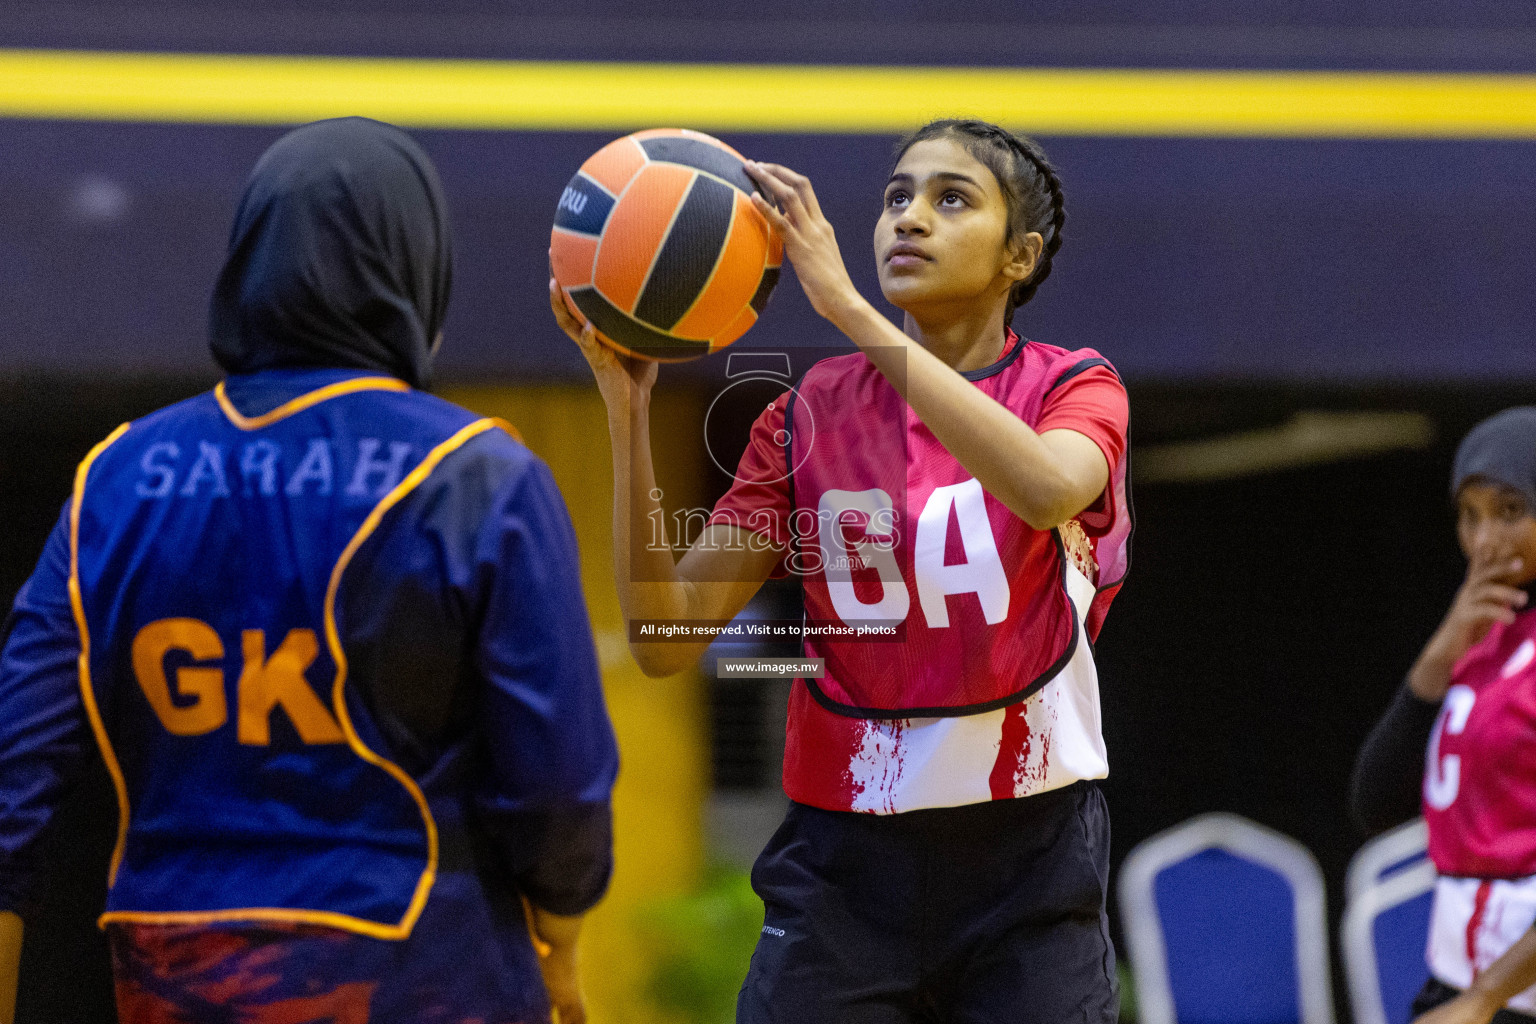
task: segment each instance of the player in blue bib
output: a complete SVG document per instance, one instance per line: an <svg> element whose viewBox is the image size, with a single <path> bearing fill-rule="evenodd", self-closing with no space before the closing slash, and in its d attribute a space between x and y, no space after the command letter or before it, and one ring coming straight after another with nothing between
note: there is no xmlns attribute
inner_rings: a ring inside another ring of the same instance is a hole
<svg viewBox="0 0 1536 1024"><path fill-rule="evenodd" d="M356 118L310 124L283 137L258 162L242 200L212 304L212 349L228 376L213 390L120 427L88 454L35 573L17 597L0 660L0 911L25 910L34 844L94 737L116 788L121 818L103 924L111 937L120 1019L140 1024L188 1020L525 1022L582 1019L573 955L579 918L604 893L611 868L610 794L618 757L602 694L569 517L547 469L505 426L423 393L450 289L451 249L444 198L432 163L407 135L384 124ZM12 963L19 940L18 918L0 913Z"/></svg>

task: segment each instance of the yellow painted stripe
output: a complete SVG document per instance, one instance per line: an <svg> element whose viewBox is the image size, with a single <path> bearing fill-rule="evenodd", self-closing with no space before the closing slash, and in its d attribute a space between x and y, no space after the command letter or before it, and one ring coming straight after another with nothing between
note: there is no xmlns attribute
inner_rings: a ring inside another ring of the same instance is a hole
<svg viewBox="0 0 1536 1024"><path fill-rule="evenodd" d="M669 125L719 131L878 133L904 131L932 116L966 114L1041 134L1536 139L1536 75L1232 71L937 68L497 61L251 56L0 49L0 117L289 125L332 115L361 114L420 128L623 131Z"/></svg>

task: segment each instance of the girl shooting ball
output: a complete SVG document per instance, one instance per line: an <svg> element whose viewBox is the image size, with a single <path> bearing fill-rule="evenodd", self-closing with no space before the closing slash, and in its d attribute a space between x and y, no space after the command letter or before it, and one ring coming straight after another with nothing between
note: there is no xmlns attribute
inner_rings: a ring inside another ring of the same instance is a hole
<svg viewBox="0 0 1536 1024"><path fill-rule="evenodd" d="M1128 402L1120 380L1102 356L1020 340L1008 323L1050 273L1065 217L1061 184L1038 145L980 121L938 120L902 143L875 230L874 249L883 295L906 314L899 330L856 291L809 180L782 165L747 165L763 194L752 201L777 229L811 304L859 349L819 363L757 419L733 486L684 555L629 543L660 521L647 415L657 366L616 355L569 314L552 280L551 307L590 363L609 412L615 471L614 558L620 602L628 619L732 620L768 577L802 569L807 622L896 625L899 639L827 633L805 640L805 655L824 659L824 675L798 680L792 692L783 775L792 808L754 867L753 883L766 905L766 923L738 1004L739 1021L1114 1021L1114 960L1104 915L1109 823L1095 780L1107 774L1091 645L1125 570L1131 526L1125 472ZM631 644L644 671L661 676L692 665L707 643Z"/></svg>

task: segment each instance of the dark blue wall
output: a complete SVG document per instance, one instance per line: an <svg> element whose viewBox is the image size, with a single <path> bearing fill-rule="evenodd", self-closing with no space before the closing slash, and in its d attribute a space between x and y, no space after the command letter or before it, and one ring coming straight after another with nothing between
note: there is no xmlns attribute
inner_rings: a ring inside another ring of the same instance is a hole
<svg viewBox="0 0 1536 1024"><path fill-rule="evenodd" d="M1100 348L1133 378L1239 377L1364 379L1446 377L1536 379L1530 258L1536 241L1536 145L1521 143L1046 138L1045 145L1062 170L1068 197L1067 239L1049 283L1016 323L1040 341ZM203 346L205 304L244 174L278 129L0 121L0 364L7 374L114 369L151 374L213 372ZM549 318L545 288L548 227L556 198L573 169L609 136L589 133L493 133L419 132L443 172L458 235L457 276L441 370L452 378L576 373L582 365ZM882 136L732 135L729 140L745 153L794 165L813 177L859 285L877 298L869 240L893 140ZM815 316L792 279L785 281L750 339L756 344L836 345L837 335Z"/></svg>

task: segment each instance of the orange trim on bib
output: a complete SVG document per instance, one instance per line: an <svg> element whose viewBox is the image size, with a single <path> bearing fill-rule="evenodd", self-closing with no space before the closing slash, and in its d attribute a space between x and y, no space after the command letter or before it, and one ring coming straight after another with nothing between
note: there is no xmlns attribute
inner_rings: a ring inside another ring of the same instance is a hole
<svg viewBox="0 0 1536 1024"><path fill-rule="evenodd" d="M346 707L345 690L347 663L336 623L335 604L342 576L355 553L377 528L384 515L427 477L443 459L476 436L498 426L488 417L469 424L438 445L387 495L374 507L344 549L331 574L324 602L324 627L326 640L336 666L332 697L333 710L351 749L362 759L383 769L405 788L419 808L427 835L428 860L406 912L399 924L380 933L377 937L402 939L408 937L425 904L436 875L438 855L438 833L430 808L418 784L406 771L368 748L357 734Z"/></svg>
<svg viewBox="0 0 1536 1024"><path fill-rule="evenodd" d="M406 382L393 377L372 376L354 378L333 383L299 396L260 416L246 417L237 410L227 396L224 381L220 381L214 388L216 400L227 418L239 429L248 431L262 428L332 398L357 392L378 390L400 392L412 390Z"/></svg>
<svg viewBox="0 0 1536 1024"><path fill-rule="evenodd" d="M535 926L534 913L531 903L525 895L521 899L530 940L537 954L540 959L547 958L553 951L553 946L540 936Z"/></svg>
<svg viewBox="0 0 1536 1024"><path fill-rule="evenodd" d="M221 923L254 921L310 924L329 927L372 938L397 941L408 936L409 931L401 933L399 925L386 924L335 912L306 910L293 908L234 908L212 911L113 911L101 914L97 925L102 928L116 922L158 925L194 926Z"/></svg>
<svg viewBox="0 0 1536 1024"><path fill-rule="evenodd" d="M523 437L518 429L508 421L500 417L489 417L490 422L496 427L503 431L520 443L525 443Z"/></svg>
<svg viewBox="0 0 1536 1024"><path fill-rule="evenodd" d="M78 677L84 706L95 740L113 784L119 811L118 833L109 867L108 888L114 884L124 851L129 820L129 807L126 781L105 729L91 681L89 632L79 580L79 525L86 483L90 467L99 455L129 430L130 424L124 423L89 451L77 468L71 500L69 541L70 557L68 588L71 606L79 635L81 649L78 661Z"/></svg>

